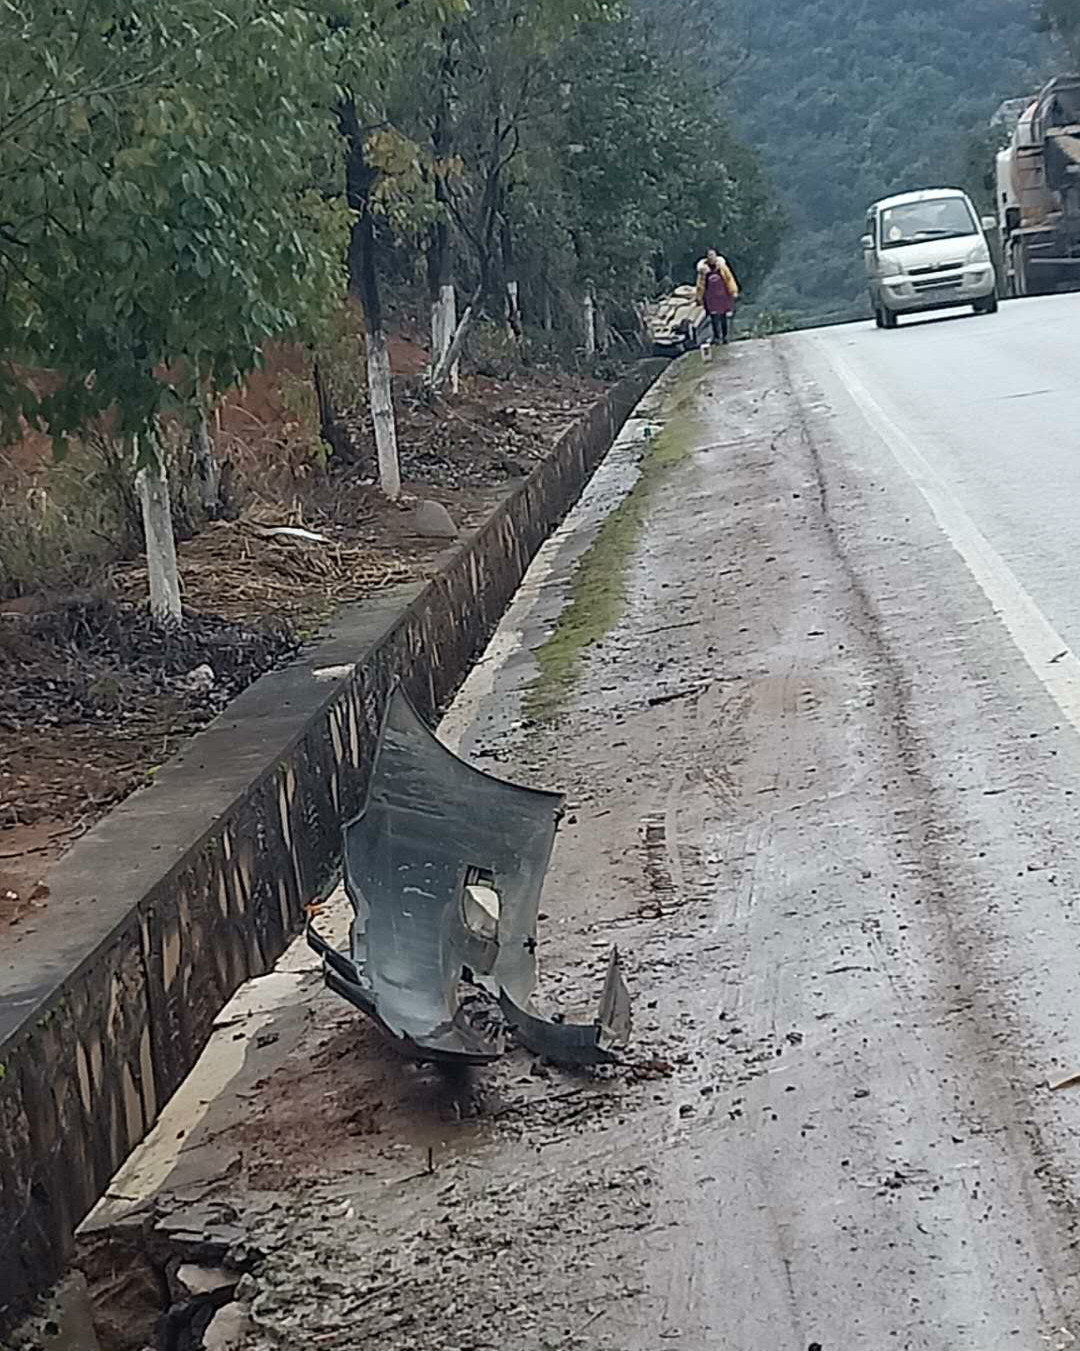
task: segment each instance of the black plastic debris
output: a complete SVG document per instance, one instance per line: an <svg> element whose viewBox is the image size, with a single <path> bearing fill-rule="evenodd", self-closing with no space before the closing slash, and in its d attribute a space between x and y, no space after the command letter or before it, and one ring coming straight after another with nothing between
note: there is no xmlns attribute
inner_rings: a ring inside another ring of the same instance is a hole
<svg viewBox="0 0 1080 1351"><path fill-rule="evenodd" d="M323 958L326 984L378 1023L413 1058L424 1061L491 1062L504 1050L503 1028L491 1002L498 999L507 1022L523 1042L551 1058L589 1064L612 1058L609 1048L629 1035L629 1000L613 953L597 1023L584 1028L543 1021L527 1008L536 980L537 913L541 891L563 805L562 795L512 785L472 767L441 745L400 688L395 688L386 710L365 808L344 831L345 885L355 912L347 951L337 952L309 925L308 942Z"/></svg>

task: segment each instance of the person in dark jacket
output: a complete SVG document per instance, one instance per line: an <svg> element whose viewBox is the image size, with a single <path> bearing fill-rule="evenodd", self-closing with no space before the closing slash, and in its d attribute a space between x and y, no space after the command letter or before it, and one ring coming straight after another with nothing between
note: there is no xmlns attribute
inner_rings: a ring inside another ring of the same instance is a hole
<svg viewBox="0 0 1080 1351"><path fill-rule="evenodd" d="M710 319L714 341L728 342L730 319L739 290L736 279L726 259L711 247L697 266L697 297Z"/></svg>

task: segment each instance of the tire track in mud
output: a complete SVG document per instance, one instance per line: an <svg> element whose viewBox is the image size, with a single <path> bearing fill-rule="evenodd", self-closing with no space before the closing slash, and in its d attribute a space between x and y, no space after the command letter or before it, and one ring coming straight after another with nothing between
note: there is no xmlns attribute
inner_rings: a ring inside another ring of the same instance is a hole
<svg viewBox="0 0 1080 1351"><path fill-rule="evenodd" d="M821 448L830 438L822 419L828 405L813 386L798 391L782 346L775 353L796 414L793 426L812 463L817 484L818 524L850 588L858 631L876 656L887 715L883 725L891 730L896 760L907 780L918 850L916 877L924 895L924 919L940 934L945 960L931 965L942 1006L954 1009L949 1030L967 1043L965 1082L972 1118L992 1121L1006 1134L1020 1173L1035 1180L1043 1192L1051 1231L1042 1244L1042 1269L1055 1274L1063 1320L1080 1326L1080 1277L1075 1256L1063 1266L1061 1256L1076 1251L1079 1199L1072 1175L1054 1165L1055 1152L1027 1105L1022 1113L1017 1111L1015 1086L1029 1078L1029 1066L1007 1060L1009 1048L1022 1046L1025 1039L1008 1003L997 1001L993 973L985 968L980 951L954 924L951 902L957 891L956 842L979 837L980 825L955 815L955 800L941 791L931 767L936 758L913 714L912 650L901 652L889 638L891 628L847 548L834 514L838 461L827 465ZM898 945L886 946L879 930L872 945L883 959L876 962L905 1006L912 1003L910 984L903 972L905 957ZM999 1028L988 1045L986 1028L1003 1021L1012 1025L1003 1033ZM988 1050L996 1063L988 1069L984 1060Z"/></svg>
<svg viewBox="0 0 1080 1351"><path fill-rule="evenodd" d="M764 859L773 845L773 822L808 808L838 805L860 785L879 794L888 789L904 800L895 810L898 882L903 889L903 905L892 916L889 938L863 939L861 970L871 978L883 980L902 1019L926 1006L927 992L916 993L910 978L917 960L905 935L914 907L938 901L945 878L950 837L941 827L942 814L931 794L906 723L902 674L879 639L877 619L865 595L851 585L850 570L830 546L833 577L816 591L834 590L845 596L845 618L867 650L866 674L846 697L865 707L892 746L875 749L885 765L898 764L908 789L898 794L898 782L886 767L870 785L864 768L854 764L848 783L821 793L781 754L767 788L773 797L790 799L775 808L765 807L757 825L737 821L724 854L744 860L733 894L743 899L723 917L729 922L747 922L760 895L767 897L776 886ZM756 696L757 718L798 724L821 719L822 709L829 707L805 681L792 674L770 687L768 676ZM917 1101L926 1087L909 1055L884 1048L881 1070ZM812 449L806 436L798 434L799 418L794 416L769 444L782 446L781 460L797 469ZM737 941L731 945L736 965L728 970L726 990L736 1000L750 985L749 950ZM807 524L825 538L829 536L828 503L820 465L815 463L808 477L819 498L818 519ZM969 1103L969 1115L994 1117L999 1094L992 1075L981 1105ZM756 522L742 551L764 553L769 544ZM763 992L773 1033L777 1029L776 997ZM947 986L953 972L939 970L937 954L925 964ZM744 473L760 473L769 466L749 453ZM912 1032L913 1046L925 1044L917 1025ZM1027 1171L1022 1157L1013 1160L1021 1176ZM684 746L679 752L684 763L694 757ZM753 448L745 436L738 443L745 451ZM867 1135L867 1152L873 1152L873 1134ZM744 704L743 718L753 716ZM776 992L775 977L767 983ZM780 693L770 707L774 689ZM744 690L754 681L743 679Z"/></svg>

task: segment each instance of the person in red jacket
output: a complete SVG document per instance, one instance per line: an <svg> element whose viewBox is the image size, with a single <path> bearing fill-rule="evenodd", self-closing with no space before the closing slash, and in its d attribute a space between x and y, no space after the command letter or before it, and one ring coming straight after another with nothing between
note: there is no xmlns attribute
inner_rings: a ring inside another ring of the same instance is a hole
<svg viewBox="0 0 1080 1351"><path fill-rule="evenodd" d="M714 341L729 342L729 322L739 290L735 277L725 258L711 247L697 266L697 300L704 308L711 322Z"/></svg>

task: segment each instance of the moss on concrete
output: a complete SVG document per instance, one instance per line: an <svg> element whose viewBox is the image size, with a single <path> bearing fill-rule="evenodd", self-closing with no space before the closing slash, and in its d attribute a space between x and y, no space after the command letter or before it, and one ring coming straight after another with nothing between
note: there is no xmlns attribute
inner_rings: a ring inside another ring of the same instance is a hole
<svg viewBox="0 0 1080 1351"><path fill-rule="evenodd" d="M655 496L673 470L693 453L696 424L694 413L695 393L700 373L688 365L670 392L661 431L646 445L635 486L605 521L592 544L579 561L570 585L570 599L549 637L534 654L539 670L525 696L525 714L535 718L552 715L574 680L582 653L610 633L622 616L626 606L629 568Z"/></svg>

